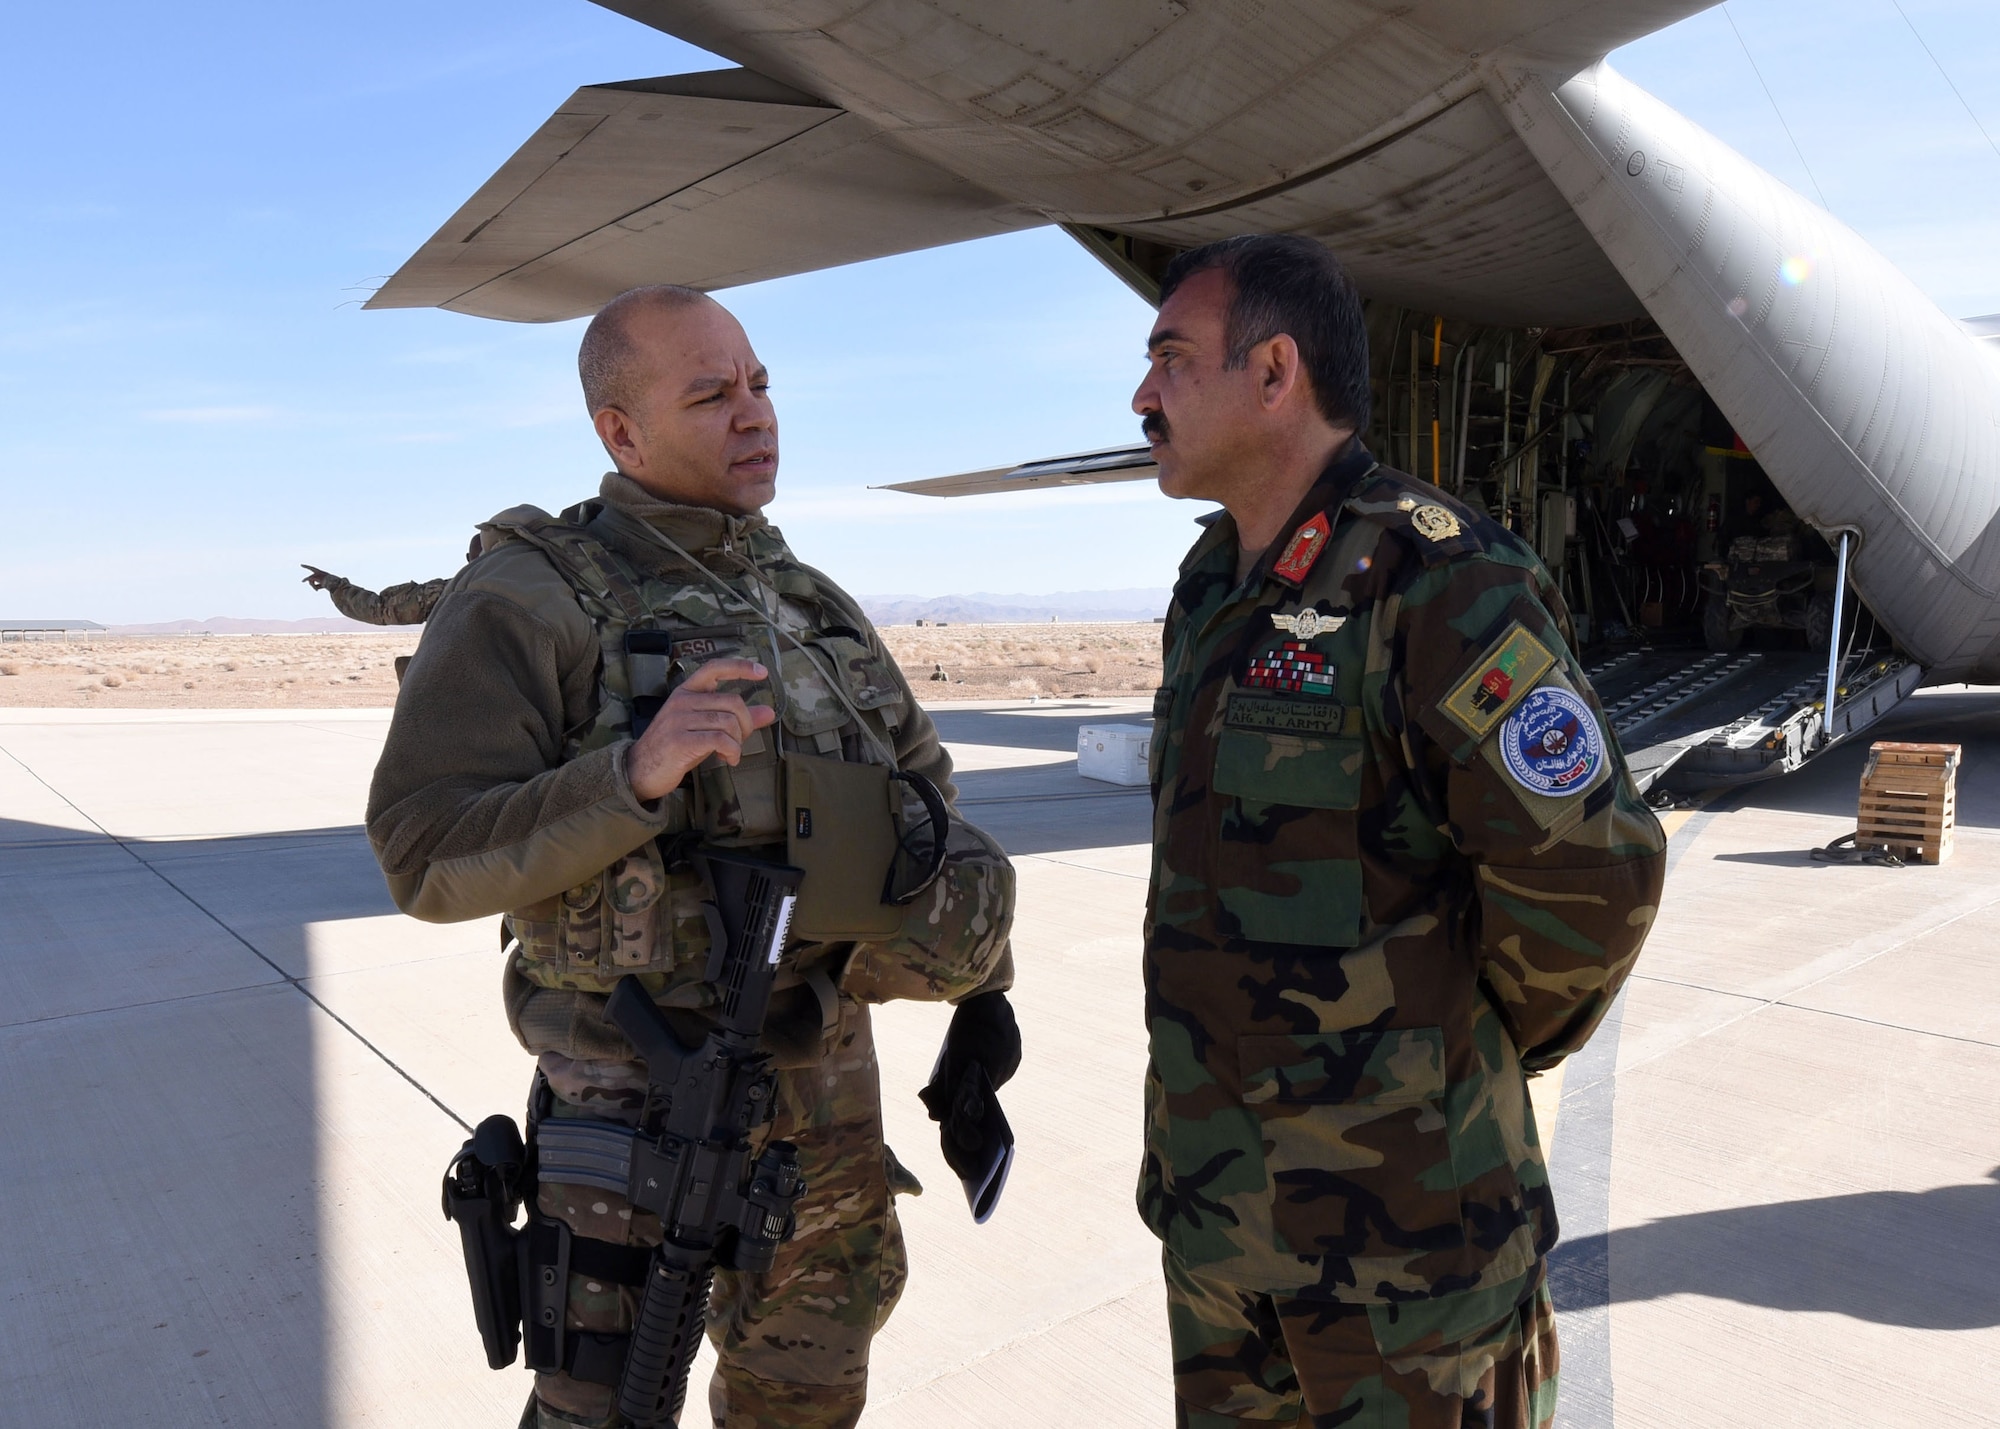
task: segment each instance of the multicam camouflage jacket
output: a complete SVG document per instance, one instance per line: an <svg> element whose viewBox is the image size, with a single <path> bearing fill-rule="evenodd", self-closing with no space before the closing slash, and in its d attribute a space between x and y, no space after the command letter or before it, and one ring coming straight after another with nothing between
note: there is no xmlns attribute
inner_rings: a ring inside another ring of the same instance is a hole
<svg viewBox="0 0 2000 1429"><path fill-rule="evenodd" d="M702 874L683 854L703 840L787 856L782 755L804 755L808 767L891 763L927 776L952 800L951 762L901 674L851 597L797 559L766 521L662 503L614 474L600 498L556 516L517 507L484 526L486 550L451 583L409 668L370 799L370 833L399 906L421 918L444 922L503 911L512 954L504 988L511 1022L528 1051L577 1061L623 1061L630 1051L599 1015L605 996L626 973L639 975L663 1007L697 1016L714 995L704 976L709 937ZM811 1061L837 990L866 1002L898 997L952 999L1009 984L1013 872L1003 852L975 827L954 819L943 876L871 938L798 944L787 954L768 1032L783 1063ZM634 722L635 662L650 657L662 692L703 662L727 656L754 657L775 673L744 696L779 709L777 724L753 735L734 769L712 758L662 800L638 801L623 770ZM627 644L635 630L657 634L651 657Z"/></svg>
<svg viewBox="0 0 2000 1429"><path fill-rule="evenodd" d="M408 625L425 623L448 583L442 578L419 582L408 582L388 587L379 592L371 591L343 578L337 577L325 587L338 611L349 618L377 625Z"/></svg>
<svg viewBox="0 0 2000 1429"><path fill-rule="evenodd" d="M1154 857L1145 930L1147 1148L1137 1197L1145 1221L1190 1270L1248 1288L1364 1304L1406 1300L1496 1283L1524 1273L1555 1243L1557 1223L1523 1072L1550 1066L1587 1040L1638 954L1662 887L1664 843L1573 656L1568 616L1544 569L1517 538L1426 484L1379 467L1356 441L1328 469L1275 544L1238 585L1235 524L1218 518L1185 560L1167 619L1153 749Z"/></svg>

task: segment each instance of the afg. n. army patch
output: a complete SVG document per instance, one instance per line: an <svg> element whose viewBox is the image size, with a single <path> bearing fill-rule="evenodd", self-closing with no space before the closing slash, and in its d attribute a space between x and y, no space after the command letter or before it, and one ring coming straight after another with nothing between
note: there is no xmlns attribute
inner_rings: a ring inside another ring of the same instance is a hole
<svg viewBox="0 0 2000 1429"><path fill-rule="evenodd" d="M1500 753L1507 772L1522 788L1545 797L1564 798L1588 787L1605 759L1605 741L1592 711L1578 695L1558 685L1545 685L1530 692L1507 719L1500 735Z"/></svg>
<svg viewBox="0 0 2000 1429"><path fill-rule="evenodd" d="M1555 655L1517 621L1479 659L1441 702L1440 709L1451 721L1475 740L1483 740L1507 713L1555 666Z"/></svg>
<svg viewBox="0 0 2000 1429"><path fill-rule="evenodd" d="M1223 713L1225 727L1289 735L1330 737L1361 733L1359 711L1327 699L1258 694L1238 690L1229 695Z"/></svg>

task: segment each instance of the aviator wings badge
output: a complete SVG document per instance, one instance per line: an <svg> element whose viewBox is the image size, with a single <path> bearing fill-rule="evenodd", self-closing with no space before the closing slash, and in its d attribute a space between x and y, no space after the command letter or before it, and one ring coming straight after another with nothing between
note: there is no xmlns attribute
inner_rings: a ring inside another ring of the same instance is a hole
<svg viewBox="0 0 2000 1429"><path fill-rule="evenodd" d="M1275 626L1303 641L1309 641L1322 634L1329 634L1337 631L1345 624L1348 617L1344 615L1326 615L1315 609L1307 609L1295 614L1273 613L1271 617Z"/></svg>

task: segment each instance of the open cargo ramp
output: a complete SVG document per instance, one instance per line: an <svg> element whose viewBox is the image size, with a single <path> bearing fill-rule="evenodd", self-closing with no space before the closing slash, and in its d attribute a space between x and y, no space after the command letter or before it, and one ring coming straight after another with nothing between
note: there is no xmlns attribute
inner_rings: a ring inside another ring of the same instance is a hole
<svg viewBox="0 0 2000 1429"><path fill-rule="evenodd" d="M1631 650L1598 663L1587 670L1642 793L1660 783L1688 790L1741 784L1790 772L1831 744L1866 729L1913 692L1923 678L1923 668L1897 655L1856 657L1838 686L1830 731L1824 716L1825 658L1806 651L1748 650L1728 653L1669 648Z"/></svg>

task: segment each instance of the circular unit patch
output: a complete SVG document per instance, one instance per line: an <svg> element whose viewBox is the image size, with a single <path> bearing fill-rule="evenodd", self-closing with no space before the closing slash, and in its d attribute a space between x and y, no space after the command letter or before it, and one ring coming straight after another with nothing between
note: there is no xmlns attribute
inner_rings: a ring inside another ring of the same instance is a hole
<svg viewBox="0 0 2000 1429"><path fill-rule="evenodd" d="M1530 792L1549 797L1568 797L1587 787L1605 759L1605 742L1591 710L1580 697L1561 687L1543 686L1531 692L1507 719L1501 731L1501 753L1508 772L1515 781Z"/></svg>

